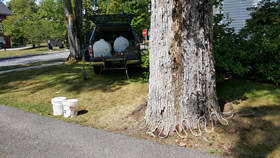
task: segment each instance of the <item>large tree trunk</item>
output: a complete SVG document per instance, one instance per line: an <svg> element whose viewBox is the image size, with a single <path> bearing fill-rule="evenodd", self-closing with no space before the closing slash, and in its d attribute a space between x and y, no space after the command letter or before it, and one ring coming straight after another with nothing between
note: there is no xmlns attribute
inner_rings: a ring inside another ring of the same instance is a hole
<svg viewBox="0 0 280 158"><path fill-rule="evenodd" d="M71 0L63 0L64 6L64 11L66 18L66 23L68 39L70 51L70 56L69 54L68 60L77 60L81 59L81 52L80 47L81 49L81 43L79 42L83 40L81 40L82 28L82 0L75 0L75 15L74 15L72 7Z"/></svg>
<svg viewBox="0 0 280 158"><path fill-rule="evenodd" d="M162 134L168 135L170 131L180 131L187 128L191 130L200 128L198 122L203 123L210 122L214 114L218 115L220 114L217 100L214 63L214 59L212 51L212 0L152 0L152 8L150 46L150 76L148 104L145 119L151 133L157 130Z"/></svg>

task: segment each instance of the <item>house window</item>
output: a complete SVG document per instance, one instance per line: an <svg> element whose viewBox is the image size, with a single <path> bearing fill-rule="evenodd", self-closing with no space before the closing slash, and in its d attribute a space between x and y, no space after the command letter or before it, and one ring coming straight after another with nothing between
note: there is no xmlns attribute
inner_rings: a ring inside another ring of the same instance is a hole
<svg viewBox="0 0 280 158"><path fill-rule="evenodd" d="M0 24L0 33L3 33L3 26L4 25Z"/></svg>
<svg viewBox="0 0 280 158"><path fill-rule="evenodd" d="M0 44L3 44L4 38L3 36L0 36Z"/></svg>

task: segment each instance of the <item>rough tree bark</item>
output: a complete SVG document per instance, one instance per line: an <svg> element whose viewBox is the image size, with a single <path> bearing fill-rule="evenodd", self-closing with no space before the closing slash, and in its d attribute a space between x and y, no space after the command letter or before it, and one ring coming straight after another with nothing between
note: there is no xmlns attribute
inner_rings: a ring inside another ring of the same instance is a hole
<svg viewBox="0 0 280 158"><path fill-rule="evenodd" d="M193 131L192 129L197 129L203 127L198 125L198 122L203 123L211 122L213 115L220 116L216 92L216 87L214 63L214 59L212 51L212 0L152 0L152 6L150 46L150 71L149 94L148 103L146 112L145 121L148 126L148 131L153 132L157 130L160 135L167 135L172 131L182 132L186 129Z"/></svg>
<svg viewBox="0 0 280 158"><path fill-rule="evenodd" d="M63 0L64 6L64 12L66 19L66 23L68 39L70 51L70 56L69 54L68 60L77 60L81 59L81 55L82 56L80 48L81 48L81 44L82 32L81 33L82 27L82 6L83 0L75 0L75 5L74 10L75 8L75 15L72 8L71 0Z"/></svg>

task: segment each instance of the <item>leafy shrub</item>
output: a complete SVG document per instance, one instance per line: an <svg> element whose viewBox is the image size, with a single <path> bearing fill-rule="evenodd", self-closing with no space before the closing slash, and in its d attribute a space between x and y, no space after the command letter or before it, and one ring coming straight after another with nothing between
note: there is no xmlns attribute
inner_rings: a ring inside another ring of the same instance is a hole
<svg viewBox="0 0 280 158"><path fill-rule="evenodd" d="M145 82L148 82L149 80L149 73L150 75L149 70L149 50L146 51L146 52L142 54L142 62L141 66L143 71L143 76L142 80Z"/></svg>
<svg viewBox="0 0 280 158"><path fill-rule="evenodd" d="M223 16L222 14L218 14L214 16L214 28L213 33L214 31L213 40L213 49L216 63L215 66L217 74L217 82L222 82L226 77L235 76L239 76L241 77L246 74L251 70L251 67L247 61L247 56L248 58L246 51L239 49L238 40L238 35L234 33L234 29L229 27L230 22L229 22L225 24L221 24L220 21L222 20Z"/></svg>
<svg viewBox="0 0 280 158"><path fill-rule="evenodd" d="M248 52L248 59L251 60L251 65L252 69L249 75L253 79L261 81L272 82L276 84L280 83L280 17L280 1L273 2L269 0L264 0L259 3L257 7L253 7L249 9L253 12L251 14L252 18L247 20L245 28L240 31L240 37L242 38L243 44L241 43L243 51Z"/></svg>
<svg viewBox="0 0 280 158"><path fill-rule="evenodd" d="M265 82L272 82L276 84L280 84L280 17L280 1L272 2L269 0L263 0L255 7L249 8L252 18L247 20L246 25L238 34L235 34L233 28L229 28L230 23L224 24L220 24L223 15L218 14L214 18L214 27L213 48L216 62L217 80L218 82L229 76L240 77Z"/></svg>

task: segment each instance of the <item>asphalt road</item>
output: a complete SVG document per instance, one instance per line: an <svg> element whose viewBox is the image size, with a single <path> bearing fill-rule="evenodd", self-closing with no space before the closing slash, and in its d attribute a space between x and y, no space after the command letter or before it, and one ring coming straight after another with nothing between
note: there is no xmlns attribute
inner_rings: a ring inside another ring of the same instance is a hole
<svg viewBox="0 0 280 158"><path fill-rule="evenodd" d="M64 51L66 52L58 53L49 54L41 55L31 56L20 58L15 58L3 60L0 60L0 67L16 66L18 65L29 64L39 62L55 60L60 59L66 59L69 55L70 52L68 51Z"/></svg>
<svg viewBox="0 0 280 158"><path fill-rule="evenodd" d="M32 48L32 46L27 46L25 47L11 48L6 48L6 50L2 49L0 49L0 51L12 51L25 49Z"/></svg>
<svg viewBox="0 0 280 158"><path fill-rule="evenodd" d="M0 157L76 157L83 158L81 157L99 158L211 158L216 156L185 148L167 145L163 145L144 140L134 138L118 134L111 133L103 130L100 130L66 122L52 118L33 114L9 107L0 105Z"/></svg>
<svg viewBox="0 0 280 158"><path fill-rule="evenodd" d="M40 65L26 67L13 69L8 70L0 71L0 74L2 74L16 71L20 71L32 69L37 68L47 67L51 66L58 65L62 64L64 62L54 62L56 63L52 63Z"/></svg>

